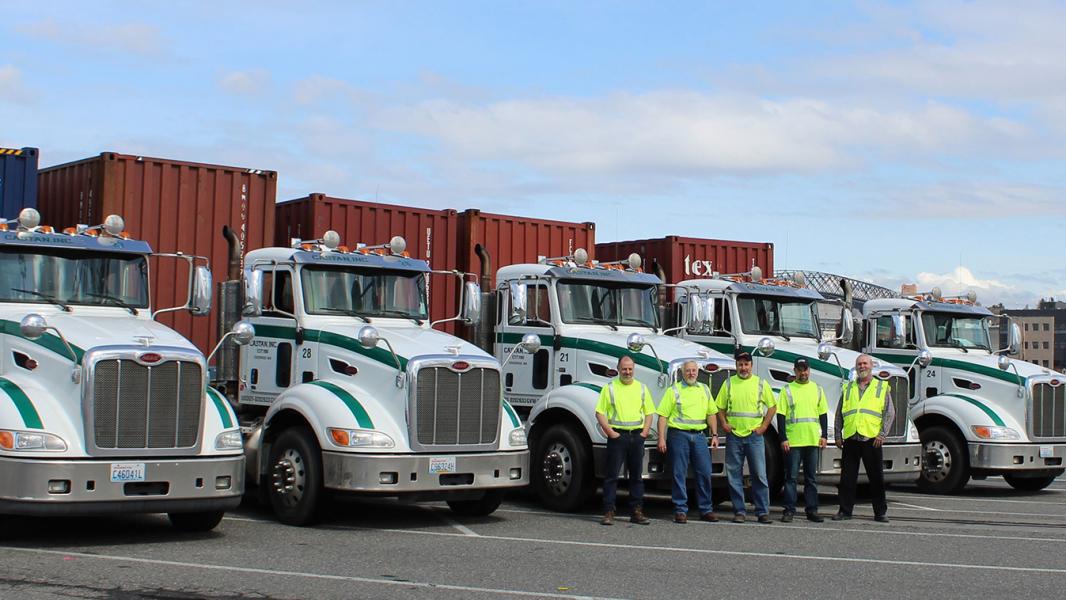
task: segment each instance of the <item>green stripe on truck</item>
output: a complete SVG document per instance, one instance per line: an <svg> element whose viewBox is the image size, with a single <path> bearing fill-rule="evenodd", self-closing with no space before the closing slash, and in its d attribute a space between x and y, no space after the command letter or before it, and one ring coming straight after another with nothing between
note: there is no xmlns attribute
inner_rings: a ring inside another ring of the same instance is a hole
<svg viewBox="0 0 1066 600"><path fill-rule="evenodd" d="M327 381L318 380L309 382L309 385L314 385L322 388L332 393L340 399L349 409L355 418L360 428L373 429L374 425L368 413L355 397L341 387Z"/></svg>
<svg viewBox="0 0 1066 600"><path fill-rule="evenodd" d="M43 429L43 424L32 402L20 387L6 378L0 377L0 390L3 390L10 398L18 410L22 418L25 427L33 429Z"/></svg>

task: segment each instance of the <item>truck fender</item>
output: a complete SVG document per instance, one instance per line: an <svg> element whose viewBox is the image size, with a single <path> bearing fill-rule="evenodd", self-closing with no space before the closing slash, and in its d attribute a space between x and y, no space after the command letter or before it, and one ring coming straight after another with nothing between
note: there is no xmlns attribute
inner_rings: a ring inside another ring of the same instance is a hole
<svg viewBox="0 0 1066 600"><path fill-rule="evenodd" d="M1027 435L1025 425L1003 411L997 410L996 405L985 398L974 394L942 394L925 399L922 403L922 415L916 420L921 423L924 418L935 414L950 420L963 435L968 442L980 441L971 429L971 425L1007 426L1014 429L1023 436Z"/></svg>
<svg viewBox="0 0 1066 600"><path fill-rule="evenodd" d="M586 433L593 444L606 444L606 437L600 428L595 416L595 410L598 400L601 386L585 383L576 383L556 388L538 400L532 408L529 419L531 436L537 435L537 418L549 410L561 409L573 416L584 428Z"/></svg>
<svg viewBox="0 0 1066 600"><path fill-rule="evenodd" d="M395 422L386 411L380 409L372 396L360 387L347 382L318 380L291 387L282 392L271 405L264 419L264 430L269 431L278 416L288 411L295 411L308 423L322 448L329 448L334 445L327 435L327 427L378 430L392 437L396 444L389 452L406 452L406 426Z"/></svg>

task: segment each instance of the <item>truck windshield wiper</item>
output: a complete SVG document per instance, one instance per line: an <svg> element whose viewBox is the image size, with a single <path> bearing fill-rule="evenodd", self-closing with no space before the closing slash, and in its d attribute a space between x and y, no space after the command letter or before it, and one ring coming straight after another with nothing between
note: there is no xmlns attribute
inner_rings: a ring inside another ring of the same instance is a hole
<svg viewBox="0 0 1066 600"><path fill-rule="evenodd" d="M335 313L358 318L365 322L370 322L367 318L350 309L330 307L320 307L315 310L315 312L323 311L328 312Z"/></svg>
<svg viewBox="0 0 1066 600"><path fill-rule="evenodd" d="M375 316L391 316L409 319L413 322L418 325L422 325L422 320L415 317L404 311L396 310L383 310L377 312Z"/></svg>
<svg viewBox="0 0 1066 600"><path fill-rule="evenodd" d="M133 315L139 314L137 308L112 295L87 292L83 295L108 301L109 301L116 305L126 309Z"/></svg>
<svg viewBox="0 0 1066 600"><path fill-rule="evenodd" d="M72 310L69 306L51 295L36 291L17 288L11 288L12 291L29 294L43 299L54 305L61 307L62 310L66 312L71 312Z"/></svg>

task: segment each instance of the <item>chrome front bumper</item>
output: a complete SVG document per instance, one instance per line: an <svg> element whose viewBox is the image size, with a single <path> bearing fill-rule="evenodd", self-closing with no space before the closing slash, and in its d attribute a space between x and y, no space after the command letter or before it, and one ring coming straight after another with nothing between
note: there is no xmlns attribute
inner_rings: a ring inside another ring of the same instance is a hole
<svg viewBox="0 0 1066 600"><path fill-rule="evenodd" d="M126 458L114 460L65 460L0 458L0 513L28 515L83 515L117 513L192 512L234 509L240 502L244 487L244 456L154 461ZM139 463L144 465L145 480L137 482L111 482L111 464Z"/></svg>
<svg viewBox="0 0 1066 600"><path fill-rule="evenodd" d="M345 491L399 494L425 492L457 492L465 490L478 490L521 487L529 484L529 450L524 451L445 455L406 454L400 455L323 452L324 484L327 488ZM441 465L449 463L454 458L455 468L440 472ZM431 464L435 470L431 472Z"/></svg>
<svg viewBox="0 0 1066 600"><path fill-rule="evenodd" d="M1007 472L1012 473L1037 470L1041 471L1056 470L1062 471L1066 466L1066 444L1016 444L1004 443L998 444L968 442L970 466L973 469L980 469L990 474Z"/></svg>

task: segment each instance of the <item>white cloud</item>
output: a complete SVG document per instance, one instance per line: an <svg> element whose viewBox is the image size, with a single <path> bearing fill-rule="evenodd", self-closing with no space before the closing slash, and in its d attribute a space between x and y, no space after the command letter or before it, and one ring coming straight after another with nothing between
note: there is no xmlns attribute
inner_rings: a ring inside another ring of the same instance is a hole
<svg viewBox="0 0 1066 600"><path fill-rule="evenodd" d="M138 56L159 56L167 53L168 41L158 26L153 24L132 22L115 24L60 21L51 18L18 26L18 30L32 37L65 45L75 46L82 50L93 52L116 52Z"/></svg>
<svg viewBox="0 0 1066 600"><path fill-rule="evenodd" d="M1056 186L1019 183L1008 181L986 182L946 182L934 184L905 186L889 183L873 186L871 201L881 208L879 212L885 218L913 219L918 214L923 219L947 219L960 220L983 219L1013 219L1034 217L1047 218L1066 217L1066 188ZM864 211L856 216L864 216L868 214Z"/></svg>
<svg viewBox="0 0 1066 600"><path fill-rule="evenodd" d="M23 82L22 73L20 69L13 65L0 65L0 101L7 101L20 104L30 101L31 95Z"/></svg>
<svg viewBox="0 0 1066 600"><path fill-rule="evenodd" d="M867 272L858 276L858 278L890 289L899 294L901 284L914 283L920 292L929 292L935 287L940 288L944 296L963 296L972 290L976 292L978 302L985 306L1001 303L1010 308L1019 308L1026 305L1035 306L1038 299L1049 294L1038 285L1027 285L1010 283L996 278L979 276L967 266L959 266L947 273L920 272L915 275L906 275L888 272L883 270Z"/></svg>
<svg viewBox="0 0 1066 600"><path fill-rule="evenodd" d="M232 94L257 96L269 91L271 83L271 73L263 68L245 71L232 71L221 74L217 81L220 88L225 91Z"/></svg>

